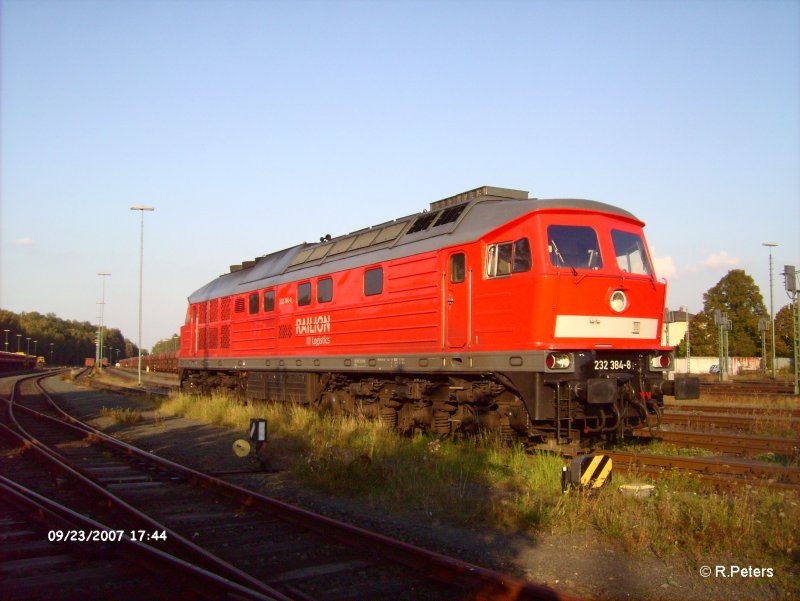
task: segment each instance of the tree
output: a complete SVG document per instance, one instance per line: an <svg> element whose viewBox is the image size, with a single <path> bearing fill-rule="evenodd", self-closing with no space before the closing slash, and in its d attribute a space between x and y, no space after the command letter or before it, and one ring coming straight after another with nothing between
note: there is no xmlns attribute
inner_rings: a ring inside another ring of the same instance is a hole
<svg viewBox="0 0 800 601"><path fill-rule="evenodd" d="M792 305L788 304L779 310L775 317L775 338L776 342L775 347L776 356L783 357L793 357L793 326Z"/></svg>
<svg viewBox="0 0 800 601"><path fill-rule="evenodd" d="M52 348L53 361L57 364L66 365L82 365L86 357L95 357L97 326L90 323L64 320L51 313L45 315L35 312L16 314L10 311L0 309L0 331L3 335L2 343L6 342L4 330L9 329L8 340L9 351L15 352L17 348L17 334L22 342L21 348L23 352L27 351L27 338L31 338L30 353L35 352L50 362ZM121 350L119 357L135 356L136 348L131 342L124 338L119 330L108 328L105 335L105 344Z"/></svg>
<svg viewBox="0 0 800 601"><path fill-rule="evenodd" d="M727 315L733 327L729 333L729 350L731 356L751 357L760 355L761 344L758 320L767 314L761 293L753 279L742 270L735 269L730 271L713 287L704 294L704 310L695 316L690 325L691 351L693 355L715 356L718 350L718 329L714 317L716 308ZM685 342L679 348L685 357Z"/></svg>
<svg viewBox="0 0 800 601"><path fill-rule="evenodd" d="M180 336L177 334L173 334L173 336L169 339L159 341L155 343L152 349L152 354L167 353L173 353L180 350Z"/></svg>

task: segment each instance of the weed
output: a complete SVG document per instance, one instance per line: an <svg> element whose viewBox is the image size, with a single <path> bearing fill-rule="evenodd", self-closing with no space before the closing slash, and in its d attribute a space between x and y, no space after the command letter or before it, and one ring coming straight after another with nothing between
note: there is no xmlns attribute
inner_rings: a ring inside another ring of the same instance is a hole
<svg viewBox="0 0 800 601"><path fill-rule="evenodd" d="M101 407L101 415L112 419L115 424L131 425L138 423L144 419L141 412L133 409L111 408Z"/></svg>
<svg viewBox="0 0 800 601"><path fill-rule="evenodd" d="M757 460L769 463L772 463L784 466L798 467L798 462L799 458L796 456L790 456L781 454L777 454L773 452L766 452L754 456Z"/></svg>
<svg viewBox="0 0 800 601"><path fill-rule="evenodd" d="M615 541L630 553L652 553L664 559L678 555L684 557L688 566L704 565L711 558L740 557L777 568L791 566L799 557L800 494L747 486L723 495L708 489L696 476L676 473L654 482L655 490L649 498L633 498L620 494L618 484L644 481L641 477L614 474L612 484L593 494L578 491L563 495L559 484L563 459L548 453L531 454L520 444L505 445L497 435L485 434L457 441L418 434L404 437L378 421L348 416L321 415L308 407L295 404L260 403L244 405L227 396L200 397L173 394L158 410L164 414L178 414L240 430L248 428L250 417L267 418L271 437L296 456L291 468L295 476L321 491L364 499L388 511L419 510L432 519L509 531L567 533L589 529L610 541Z"/></svg>

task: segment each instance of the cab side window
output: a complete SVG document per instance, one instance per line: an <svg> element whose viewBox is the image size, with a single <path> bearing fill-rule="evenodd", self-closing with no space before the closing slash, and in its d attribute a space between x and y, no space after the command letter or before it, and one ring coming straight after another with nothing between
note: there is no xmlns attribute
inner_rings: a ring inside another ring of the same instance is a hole
<svg viewBox="0 0 800 601"><path fill-rule="evenodd" d="M509 275L513 273L519 273L529 271L532 266L532 261L529 240L526 238L522 238L513 242L512 241L489 245L487 249L486 275L490 278L500 277Z"/></svg>
<svg viewBox="0 0 800 601"><path fill-rule="evenodd" d="M530 271L532 264L531 251L529 242L527 238L523 238L514 242L513 255L513 263L512 272L517 273Z"/></svg>

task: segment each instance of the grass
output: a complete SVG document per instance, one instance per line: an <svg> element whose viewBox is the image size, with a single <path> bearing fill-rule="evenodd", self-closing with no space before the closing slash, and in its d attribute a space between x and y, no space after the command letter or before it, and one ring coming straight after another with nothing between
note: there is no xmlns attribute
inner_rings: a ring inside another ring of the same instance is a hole
<svg viewBox="0 0 800 601"><path fill-rule="evenodd" d="M669 456L690 457L707 457L719 455L718 452L697 447L687 447L668 443L653 438L644 440L627 438L614 444L613 449L627 452L640 453Z"/></svg>
<svg viewBox="0 0 800 601"><path fill-rule="evenodd" d="M554 533L588 532L619 543L630 553L653 554L660 558L683 557L691 570L713 558L734 557L753 565L759 562L789 574L800 558L800 494L746 486L732 492L717 494L689 474L656 480L654 494L646 499L627 497L618 492L618 484L647 480L614 473L614 483L595 494L561 493L560 477L563 460L551 454L530 454L520 444L504 445L495 437L486 435L461 440L438 439L423 435L404 437L376 422L360 418L323 416L302 406L273 404L242 405L228 396L200 397L177 394L161 404L159 411L240 430L248 428L251 416L269 420L270 451L290 453L294 458L290 468L295 477L322 492L358 498L391 512L408 511L424 512L430 520L511 532ZM792 587L800 590L800 577L793 575Z"/></svg>
<svg viewBox="0 0 800 601"><path fill-rule="evenodd" d="M798 517L798 505L796 496L753 488L730 494L702 492L696 484L680 478L657 481L653 496L646 500L618 495L614 490L605 490L595 497L572 501L575 512L584 515L588 523L607 536L621 541L629 552L651 551L659 557L665 558L679 552L684 553L692 565L696 565L709 557L735 556L768 558L789 565L797 555L797 528L790 519Z"/></svg>
<svg viewBox="0 0 800 601"><path fill-rule="evenodd" d="M101 416L111 418L115 424L131 425L142 421L143 417L141 412L133 409L112 408L102 407L101 410Z"/></svg>

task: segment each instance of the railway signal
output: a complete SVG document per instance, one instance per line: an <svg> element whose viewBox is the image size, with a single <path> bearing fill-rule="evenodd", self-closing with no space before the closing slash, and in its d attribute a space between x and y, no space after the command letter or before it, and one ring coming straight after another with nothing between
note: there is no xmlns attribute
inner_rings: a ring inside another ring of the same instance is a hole
<svg viewBox="0 0 800 601"><path fill-rule="evenodd" d="M267 420L260 418L251 418L249 430L249 440L241 439L237 439L233 444L233 451L239 457L244 458L254 452L257 457L261 457L261 452L267 442Z"/></svg>
<svg viewBox="0 0 800 601"><path fill-rule="evenodd" d="M728 332L732 330L732 321L729 320L727 312L723 312L719 309L714 309L714 322L718 329L718 353L720 369L720 381L727 381L730 369L729 364L729 337Z"/></svg>
<svg viewBox="0 0 800 601"><path fill-rule="evenodd" d="M797 274L795 266L791 265L785 265L784 268L785 285L787 293L794 296L797 292Z"/></svg>

